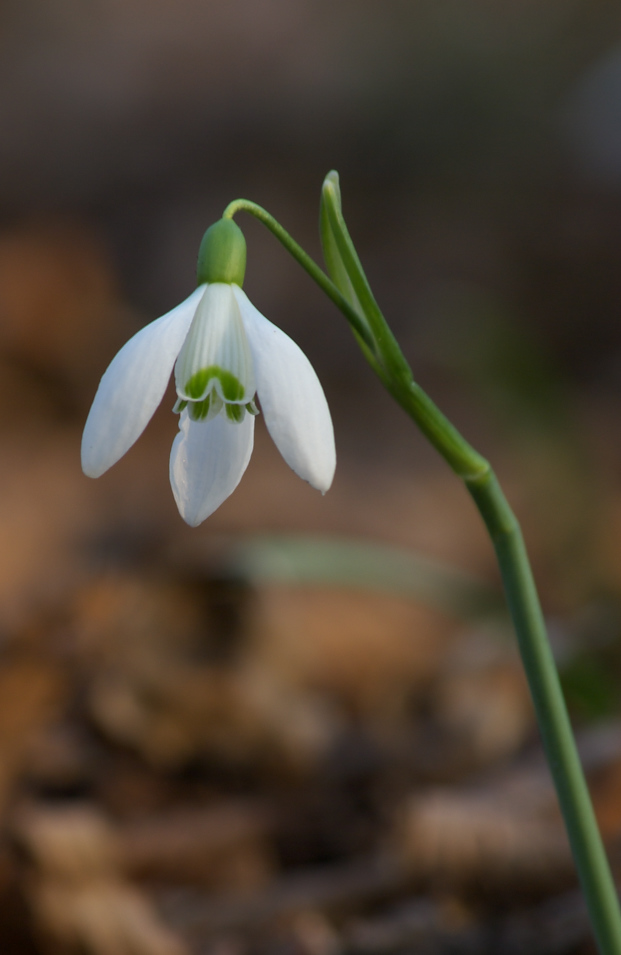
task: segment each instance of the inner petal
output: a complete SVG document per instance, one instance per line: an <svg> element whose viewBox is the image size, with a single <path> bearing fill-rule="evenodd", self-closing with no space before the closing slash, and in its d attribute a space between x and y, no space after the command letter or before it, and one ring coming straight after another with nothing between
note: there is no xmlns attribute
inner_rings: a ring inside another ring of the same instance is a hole
<svg viewBox="0 0 621 955"><path fill-rule="evenodd" d="M238 305L230 285L221 282L208 285L198 307L175 367L175 376L177 392L180 398L192 401L202 401L214 391L223 402L246 404L253 398L256 390L251 352Z"/></svg>

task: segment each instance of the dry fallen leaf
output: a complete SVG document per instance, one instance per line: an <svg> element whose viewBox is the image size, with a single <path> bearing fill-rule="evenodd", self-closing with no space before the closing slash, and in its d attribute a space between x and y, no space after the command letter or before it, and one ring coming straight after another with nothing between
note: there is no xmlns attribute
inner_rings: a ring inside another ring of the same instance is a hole
<svg viewBox="0 0 621 955"><path fill-rule="evenodd" d="M57 951L70 953L80 951L93 955L186 955L186 946L160 920L146 896L129 882L122 872L122 854L118 837L113 828L96 809L85 807L55 809L31 807L23 808L15 818L14 831L31 859L31 870L26 886L33 913L43 935L53 942Z"/></svg>

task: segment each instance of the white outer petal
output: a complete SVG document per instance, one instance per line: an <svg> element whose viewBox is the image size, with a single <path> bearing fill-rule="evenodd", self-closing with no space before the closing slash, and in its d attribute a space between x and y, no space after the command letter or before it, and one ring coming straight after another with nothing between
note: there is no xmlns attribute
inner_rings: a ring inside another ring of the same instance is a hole
<svg viewBox="0 0 621 955"><path fill-rule="evenodd" d="M102 378L85 425L82 442L82 469L88 477L98 477L119 460L140 436L163 398L176 359L185 339L198 304L205 290L203 284L178 306L142 329L127 342L114 358Z"/></svg>
<svg viewBox="0 0 621 955"><path fill-rule="evenodd" d="M196 422L190 419L187 410L183 410L180 419L180 431L173 444L170 459L170 480L174 496L181 516L190 526L197 526L210 516L237 487L248 465L252 452L254 440L254 417L247 413L241 423L232 422L222 413L211 420Z"/></svg>
<svg viewBox="0 0 621 955"><path fill-rule="evenodd" d="M238 286L233 286L243 319L254 361L258 395L268 430L284 459L297 474L323 493L331 486L336 464L336 456L332 421L323 389L311 364L300 348L282 331L270 322L256 309Z"/></svg>

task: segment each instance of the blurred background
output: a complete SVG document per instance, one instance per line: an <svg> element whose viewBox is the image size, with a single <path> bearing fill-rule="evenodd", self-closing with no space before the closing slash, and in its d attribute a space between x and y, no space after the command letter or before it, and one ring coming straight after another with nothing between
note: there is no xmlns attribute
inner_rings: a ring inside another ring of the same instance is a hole
<svg viewBox="0 0 621 955"><path fill-rule="evenodd" d="M89 0L2 0L0 16L0 946L5 953L115 955L379 955L386 952L587 953L593 950L501 596L493 556L468 495L380 387L360 355L343 318L257 221L239 215L248 243L247 293L259 309L300 343L318 371L333 412L339 461L334 486L323 499L289 471L258 421L255 453L238 491L197 531L182 524L168 485L168 452L177 428L172 388L142 438L118 465L95 483L80 473L79 437L100 376L126 338L190 294L201 235L233 198L246 197L266 207L318 261L319 187L330 168L340 171L345 217L373 288L420 382L495 468L524 526L599 818L618 876L621 865L621 12L610 0L409 0Z"/></svg>

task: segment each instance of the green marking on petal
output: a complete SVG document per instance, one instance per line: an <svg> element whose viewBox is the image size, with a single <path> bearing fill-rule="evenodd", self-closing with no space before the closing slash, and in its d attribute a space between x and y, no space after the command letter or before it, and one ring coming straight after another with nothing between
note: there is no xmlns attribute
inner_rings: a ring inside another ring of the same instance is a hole
<svg viewBox="0 0 621 955"><path fill-rule="evenodd" d="M202 421L208 418L211 402L210 396L207 398L201 401L189 403L188 412L192 421Z"/></svg>
<svg viewBox="0 0 621 955"><path fill-rule="evenodd" d="M260 413L258 408L254 400L252 400L246 404L245 407L248 412L249 413L254 416L258 415Z"/></svg>
<svg viewBox="0 0 621 955"><path fill-rule="evenodd" d="M184 410L188 403L188 401L184 399L178 398L175 403L173 410L174 413L180 413Z"/></svg>
<svg viewBox="0 0 621 955"><path fill-rule="evenodd" d="M202 399L213 378L219 382L224 400L235 402L243 400L245 393L244 385L230 372L214 365L194 373L185 385L184 391L191 398Z"/></svg>
<svg viewBox="0 0 621 955"><path fill-rule="evenodd" d="M185 391L189 396L191 398L200 399L205 393L209 379L209 377L206 369L194 373L185 385Z"/></svg>
<svg viewBox="0 0 621 955"><path fill-rule="evenodd" d="M243 405L235 404L226 404L226 415L232 422L241 423L245 416L245 409Z"/></svg>
<svg viewBox="0 0 621 955"><path fill-rule="evenodd" d="M200 401L192 402L185 402L191 420L199 422L211 420L219 414L225 405L217 393L213 391L206 398Z"/></svg>

